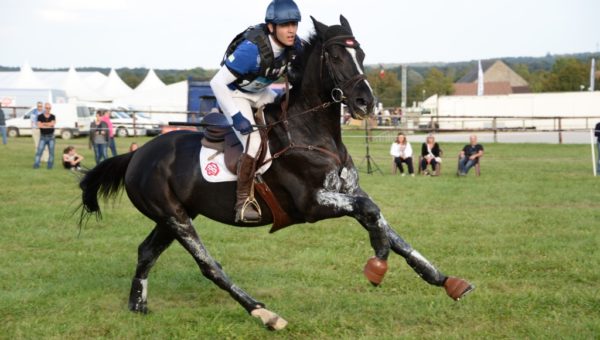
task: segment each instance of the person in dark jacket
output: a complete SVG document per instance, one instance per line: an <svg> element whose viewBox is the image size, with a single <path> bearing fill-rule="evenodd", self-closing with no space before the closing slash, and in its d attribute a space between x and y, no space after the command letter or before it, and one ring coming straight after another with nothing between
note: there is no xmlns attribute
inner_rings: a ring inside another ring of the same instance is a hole
<svg viewBox="0 0 600 340"><path fill-rule="evenodd" d="M432 135L430 135L426 138L426 142L422 144L421 157L421 161L420 165L422 173L425 175L439 175L439 166L442 161L441 157L442 151ZM427 165L431 165L431 173L427 169Z"/></svg>

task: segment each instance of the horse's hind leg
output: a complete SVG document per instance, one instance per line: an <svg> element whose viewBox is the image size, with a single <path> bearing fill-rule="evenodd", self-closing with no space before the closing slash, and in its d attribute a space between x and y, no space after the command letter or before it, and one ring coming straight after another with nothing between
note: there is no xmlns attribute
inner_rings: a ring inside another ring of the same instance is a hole
<svg viewBox="0 0 600 340"><path fill-rule="evenodd" d="M167 223L171 229L175 237L188 252L193 256L201 270L202 274L213 282L222 289L226 291L253 316L261 319L264 325L275 330L283 329L287 325L287 321L265 308L265 305L255 300L239 287L232 283L221 267L211 256L201 241L194 228L189 218L183 219L170 218Z"/></svg>
<svg viewBox="0 0 600 340"><path fill-rule="evenodd" d="M131 311L145 313L147 312L147 280L149 272L162 252L167 249L174 239L172 232L165 226L157 225L138 248L138 262L134 278L133 279L129 299L129 308Z"/></svg>
<svg viewBox="0 0 600 340"><path fill-rule="evenodd" d="M454 277L447 277L425 258L425 257L415 250L394 231L381 216L380 218L386 226L386 231L390 244L392 250L396 253L404 257L406 261L420 277L430 284L437 286L443 286L450 297L455 300L458 300L466 294L473 290L474 286L462 279Z"/></svg>

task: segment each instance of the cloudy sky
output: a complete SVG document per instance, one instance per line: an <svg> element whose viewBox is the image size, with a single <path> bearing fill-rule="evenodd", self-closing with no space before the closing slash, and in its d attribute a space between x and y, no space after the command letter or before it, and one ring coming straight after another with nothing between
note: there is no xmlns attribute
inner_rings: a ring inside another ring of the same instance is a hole
<svg viewBox="0 0 600 340"><path fill-rule="evenodd" d="M168 0L1 0L0 5L0 66L19 66L27 61L33 67L53 68L74 66L123 67L142 67L182 69L197 67L217 68L223 52L230 40L245 27L261 22L269 0L222 0L218 1ZM598 51L600 43L600 0L320 0L297 0L303 16L298 32L305 38L313 28L309 14L328 25L338 23L339 14L346 16L367 55L366 64L414 62L458 61L510 56L542 56L548 53L556 54Z"/></svg>

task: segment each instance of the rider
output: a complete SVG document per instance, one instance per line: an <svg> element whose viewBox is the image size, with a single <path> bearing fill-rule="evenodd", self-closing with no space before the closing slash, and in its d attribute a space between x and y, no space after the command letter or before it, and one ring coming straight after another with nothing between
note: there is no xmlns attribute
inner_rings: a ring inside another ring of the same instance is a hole
<svg viewBox="0 0 600 340"><path fill-rule="evenodd" d="M301 41L296 35L301 15L298 7L293 0L273 0L266 9L265 23L249 28L239 43L231 53L226 52L223 66L212 79L210 84L220 106L228 120L233 126L237 136L244 146L245 152L239 161L237 173L238 178L236 196L236 222L258 222L261 216L254 205L245 203L248 199L256 169L256 158L260 150L261 139L258 131L253 129L255 122L252 109L274 102L276 95L268 86L288 72L292 61L301 52Z"/></svg>

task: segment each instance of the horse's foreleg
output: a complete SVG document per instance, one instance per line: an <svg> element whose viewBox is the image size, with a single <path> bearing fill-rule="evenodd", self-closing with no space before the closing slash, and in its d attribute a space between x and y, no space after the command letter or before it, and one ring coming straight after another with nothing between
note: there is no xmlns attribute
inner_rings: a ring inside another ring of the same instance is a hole
<svg viewBox="0 0 600 340"><path fill-rule="evenodd" d="M422 255L403 240L401 236L388 225L383 216L379 216L382 224L386 225L386 231L390 244L392 250L403 257L409 265L417 274L427 282L436 286L443 286L450 297L456 301L474 289L473 285L462 279L454 277L447 277L432 264Z"/></svg>
<svg viewBox="0 0 600 340"><path fill-rule="evenodd" d="M189 219L183 221L172 218L167 221L175 237L181 244L194 258L200 268L203 275L222 289L226 291L253 316L261 319L264 325L275 330L283 329L287 325L287 321L280 317L276 314L266 309L264 304L255 300L240 288L233 284L217 262L212 257L201 241Z"/></svg>
<svg viewBox="0 0 600 340"><path fill-rule="evenodd" d="M346 215L354 217L369 233L370 242L375 254L367 263L364 269L364 273L367 278L372 284L376 285L380 284L387 270L387 260L390 248L390 244L386 230L387 224L380 218L381 214L379 209L375 203L367 197L361 196L352 196L341 193L323 190L317 193L317 202L320 204L312 210L312 215L322 217L326 216L329 217Z"/></svg>
<svg viewBox="0 0 600 340"><path fill-rule="evenodd" d="M157 225L143 242L138 246L138 262L135 275L133 279L129 299L129 308L131 311L145 313L147 312L147 280L149 272L162 252L167 249L174 239L170 231L164 226Z"/></svg>

